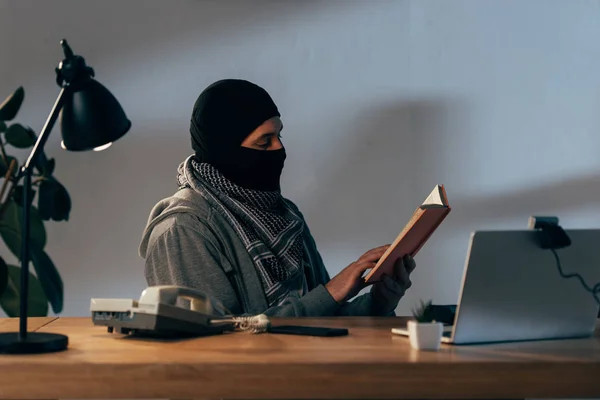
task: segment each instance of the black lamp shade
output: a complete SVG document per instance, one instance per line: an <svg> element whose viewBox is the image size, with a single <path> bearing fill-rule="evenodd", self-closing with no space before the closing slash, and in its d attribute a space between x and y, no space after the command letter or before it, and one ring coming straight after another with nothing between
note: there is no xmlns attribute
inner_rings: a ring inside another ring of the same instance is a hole
<svg viewBox="0 0 600 400"><path fill-rule="evenodd" d="M118 101L104 86L92 78L90 78L76 90L70 91L67 95L59 117L60 121L63 140L62 146L67 150L74 151L84 151L96 149L113 142L124 136L131 127L131 123Z"/></svg>

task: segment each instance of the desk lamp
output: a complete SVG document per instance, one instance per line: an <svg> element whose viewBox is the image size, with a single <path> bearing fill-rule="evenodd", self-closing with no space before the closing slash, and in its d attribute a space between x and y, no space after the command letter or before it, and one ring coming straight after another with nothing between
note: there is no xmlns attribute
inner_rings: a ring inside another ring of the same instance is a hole
<svg viewBox="0 0 600 400"><path fill-rule="evenodd" d="M74 54L64 38L61 42L65 58L56 69L56 81L61 90L28 158L19 171L15 184L23 178L23 197L21 266L19 332L0 333L0 353L24 354L53 352L65 350L68 346L68 337L60 334L37 332L27 332L27 324L30 248L29 250L30 228L30 193L32 173L37 157L42 153L45 144L57 119L60 118L62 137L61 147L69 151L104 150L127 133L131 124L117 100L103 85L93 79L94 73L93 69L87 66L83 57Z"/></svg>

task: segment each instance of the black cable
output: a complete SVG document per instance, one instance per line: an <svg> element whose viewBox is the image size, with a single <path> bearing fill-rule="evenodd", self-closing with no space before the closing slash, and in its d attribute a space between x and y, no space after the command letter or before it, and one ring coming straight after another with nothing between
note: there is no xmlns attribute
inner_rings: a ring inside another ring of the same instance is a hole
<svg viewBox="0 0 600 400"><path fill-rule="evenodd" d="M585 281L580 274L577 273L565 274L562 268L558 254L554 248L550 248L556 260L557 268L561 277L566 279L573 278L577 278L585 289L587 291L591 293L594 297L597 303L600 305L600 283L597 283L594 287L590 287Z"/></svg>

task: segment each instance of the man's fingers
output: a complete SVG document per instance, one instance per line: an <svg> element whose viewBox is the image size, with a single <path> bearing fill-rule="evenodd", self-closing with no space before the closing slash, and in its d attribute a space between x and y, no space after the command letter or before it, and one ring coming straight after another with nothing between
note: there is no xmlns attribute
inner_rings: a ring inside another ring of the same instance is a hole
<svg viewBox="0 0 600 400"><path fill-rule="evenodd" d="M390 246L389 244L387 245L380 246L370 250L365 253L365 256L368 256L379 255L379 258Z"/></svg>
<svg viewBox="0 0 600 400"><path fill-rule="evenodd" d="M370 250L361 256L360 260L369 261L376 261L380 259L390 246L391 245L385 245Z"/></svg>
<svg viewBox="0 0 600 400"><path fill-rule="evenodd" d="M354 268L357 272L362 273L369 269L371 269L375 267L376 263L377 262L371 261L360 260L354 263Z"/></svg>

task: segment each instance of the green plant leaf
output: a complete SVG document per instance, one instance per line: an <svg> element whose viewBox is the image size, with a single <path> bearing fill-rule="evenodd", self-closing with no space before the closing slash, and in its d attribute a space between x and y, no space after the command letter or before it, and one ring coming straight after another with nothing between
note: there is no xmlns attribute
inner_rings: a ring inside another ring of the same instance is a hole
<svg viewBox="0 0 600 400"><path fill-rule="evenodd" d="M43 249L36 248L32 248L32 260L35 270L45 294L55 314L62 312L63 306L63 283L59 273L54 264L47 254Z"/></svg>
<svg viewBox="0 0 600 400"><path fill-rule="evenodd" d="M53 158L51 159L46 159L44 163L40 165L38 169L43 176L47 177L51 177L54 171L55 167L55 159Z"/></svg>
<svg viewBox="0 0 600 400"><path fill-rule="evenodd" d="M53 173L55 165L55 159L48 159L43 149L38 156L36 160L34 160L34 165L35 167L41 175L48 177Z"/></svg>
<svg viewBox="0 0 600 400"><path fill-rule="evenodd" d="M5 312L10 317L18 317L20 314L20 280L21 268L13 265L8 265L8 283L4 292L0 297L0 305ZM28 299L28 317L40 317L47 316L49 308L48 302L41 284L35 275L29 272Z"/></svg>
<svg viewBox="0 0 600 400"><path fill-rule="evenodd" d="M0 178L5 176L7 172L11 162L13 160L17 161L17 169L15 169L15 172L18 171L18 162L15 157L9 156L7 156L7 163L5 163L4 159L1 155L0 158Z"/></svg>
<svg viewBox="0 0 600 400"><path fill-rule="evenodd" d="M0 223L0 235L5 242L10 251L19 259L21 258L21 242L22 232L21 228L22 212L22 206L18 204L11 198ZM45 248L47 238L44 224L37 209L32 206L30 216L30 247Z"/></svg>
<svg viewBox="0 0 600 400"><path fill-rule="evenodd" d="M55 313L62 312L63 302L63 284L60 276L54 264L43 249L46 242L46 232L43 223L35 207L31 207L31 228L30 257L39 280L45 294L46 301L49 301ZM21 257L21 213L22 207L12 200L7 209L4 217L0 224L0 234L8 247L19 260Z"/></svg>
<svg viewBox="0 0 600 400"><path fill-rule="evenodd" d="M4 132L7 128L7 126L3 120L0 120L0 133Z"/></svg>
<svg viewBox="0 0 600 400"><path fill-rule="evenodd" d="M16 203L20 205L23 204L23 195L26 193L23 193L25 189L22 185L18 185L20 186L15 187L13 194L13 198L15 202ZM30 188L29 191L29 204L30 206L33 202L33 198L35 195L35 190L34 190Z"/></svg>
<svg viewBox="0 0 600 400"><path fill-rule="evenodd" d="M25 186L19 185L14 188L13 197L14 201L19 205L23 205L24 187ZM36 191L30 188L29 191L29 204L31 205L33 201ZM22 206L19 210L19 212L22 208Z"/></svg>
<svg viewBox="0 0 600 400"><path fill-rule="evenodd" d="M4 292L8 283L8 266L2 257L0 257L0 297Z"/></svg>
<svg viewBox="0 0 600 400"><path fill-rule="evenodd" d="M419 307L413 309L412 312L414 318L419 322L432 322L434 317L433 310L432 301L430 300L426 303L421 300Z"/></svg>
<svg viewBox="0 0 600 400"><path fill-rule="evenodd" d="M68 221L71 209L71 200L68 192L64 186L59 181L52 177L51 177L41 182L38 189L38 205L40 218L43 220Z"/></svg>
<svg viewBox="0 0 600 400"><path fill-rule="evenodd" d="M30 128L17 123L15 123L8 127L5 133L5 138L7 143L17 148L27 148L31 147L36 143L37 137L34 131Z"/></svg>
<svg viewBox="0 0 600 400"><path fill-rule="evenodd" d="M9 121L15 118L21 106L24 99L24 90L22 86L20 86L8 97L5 100L0 106L0 120L5 121Z"/></svg>

